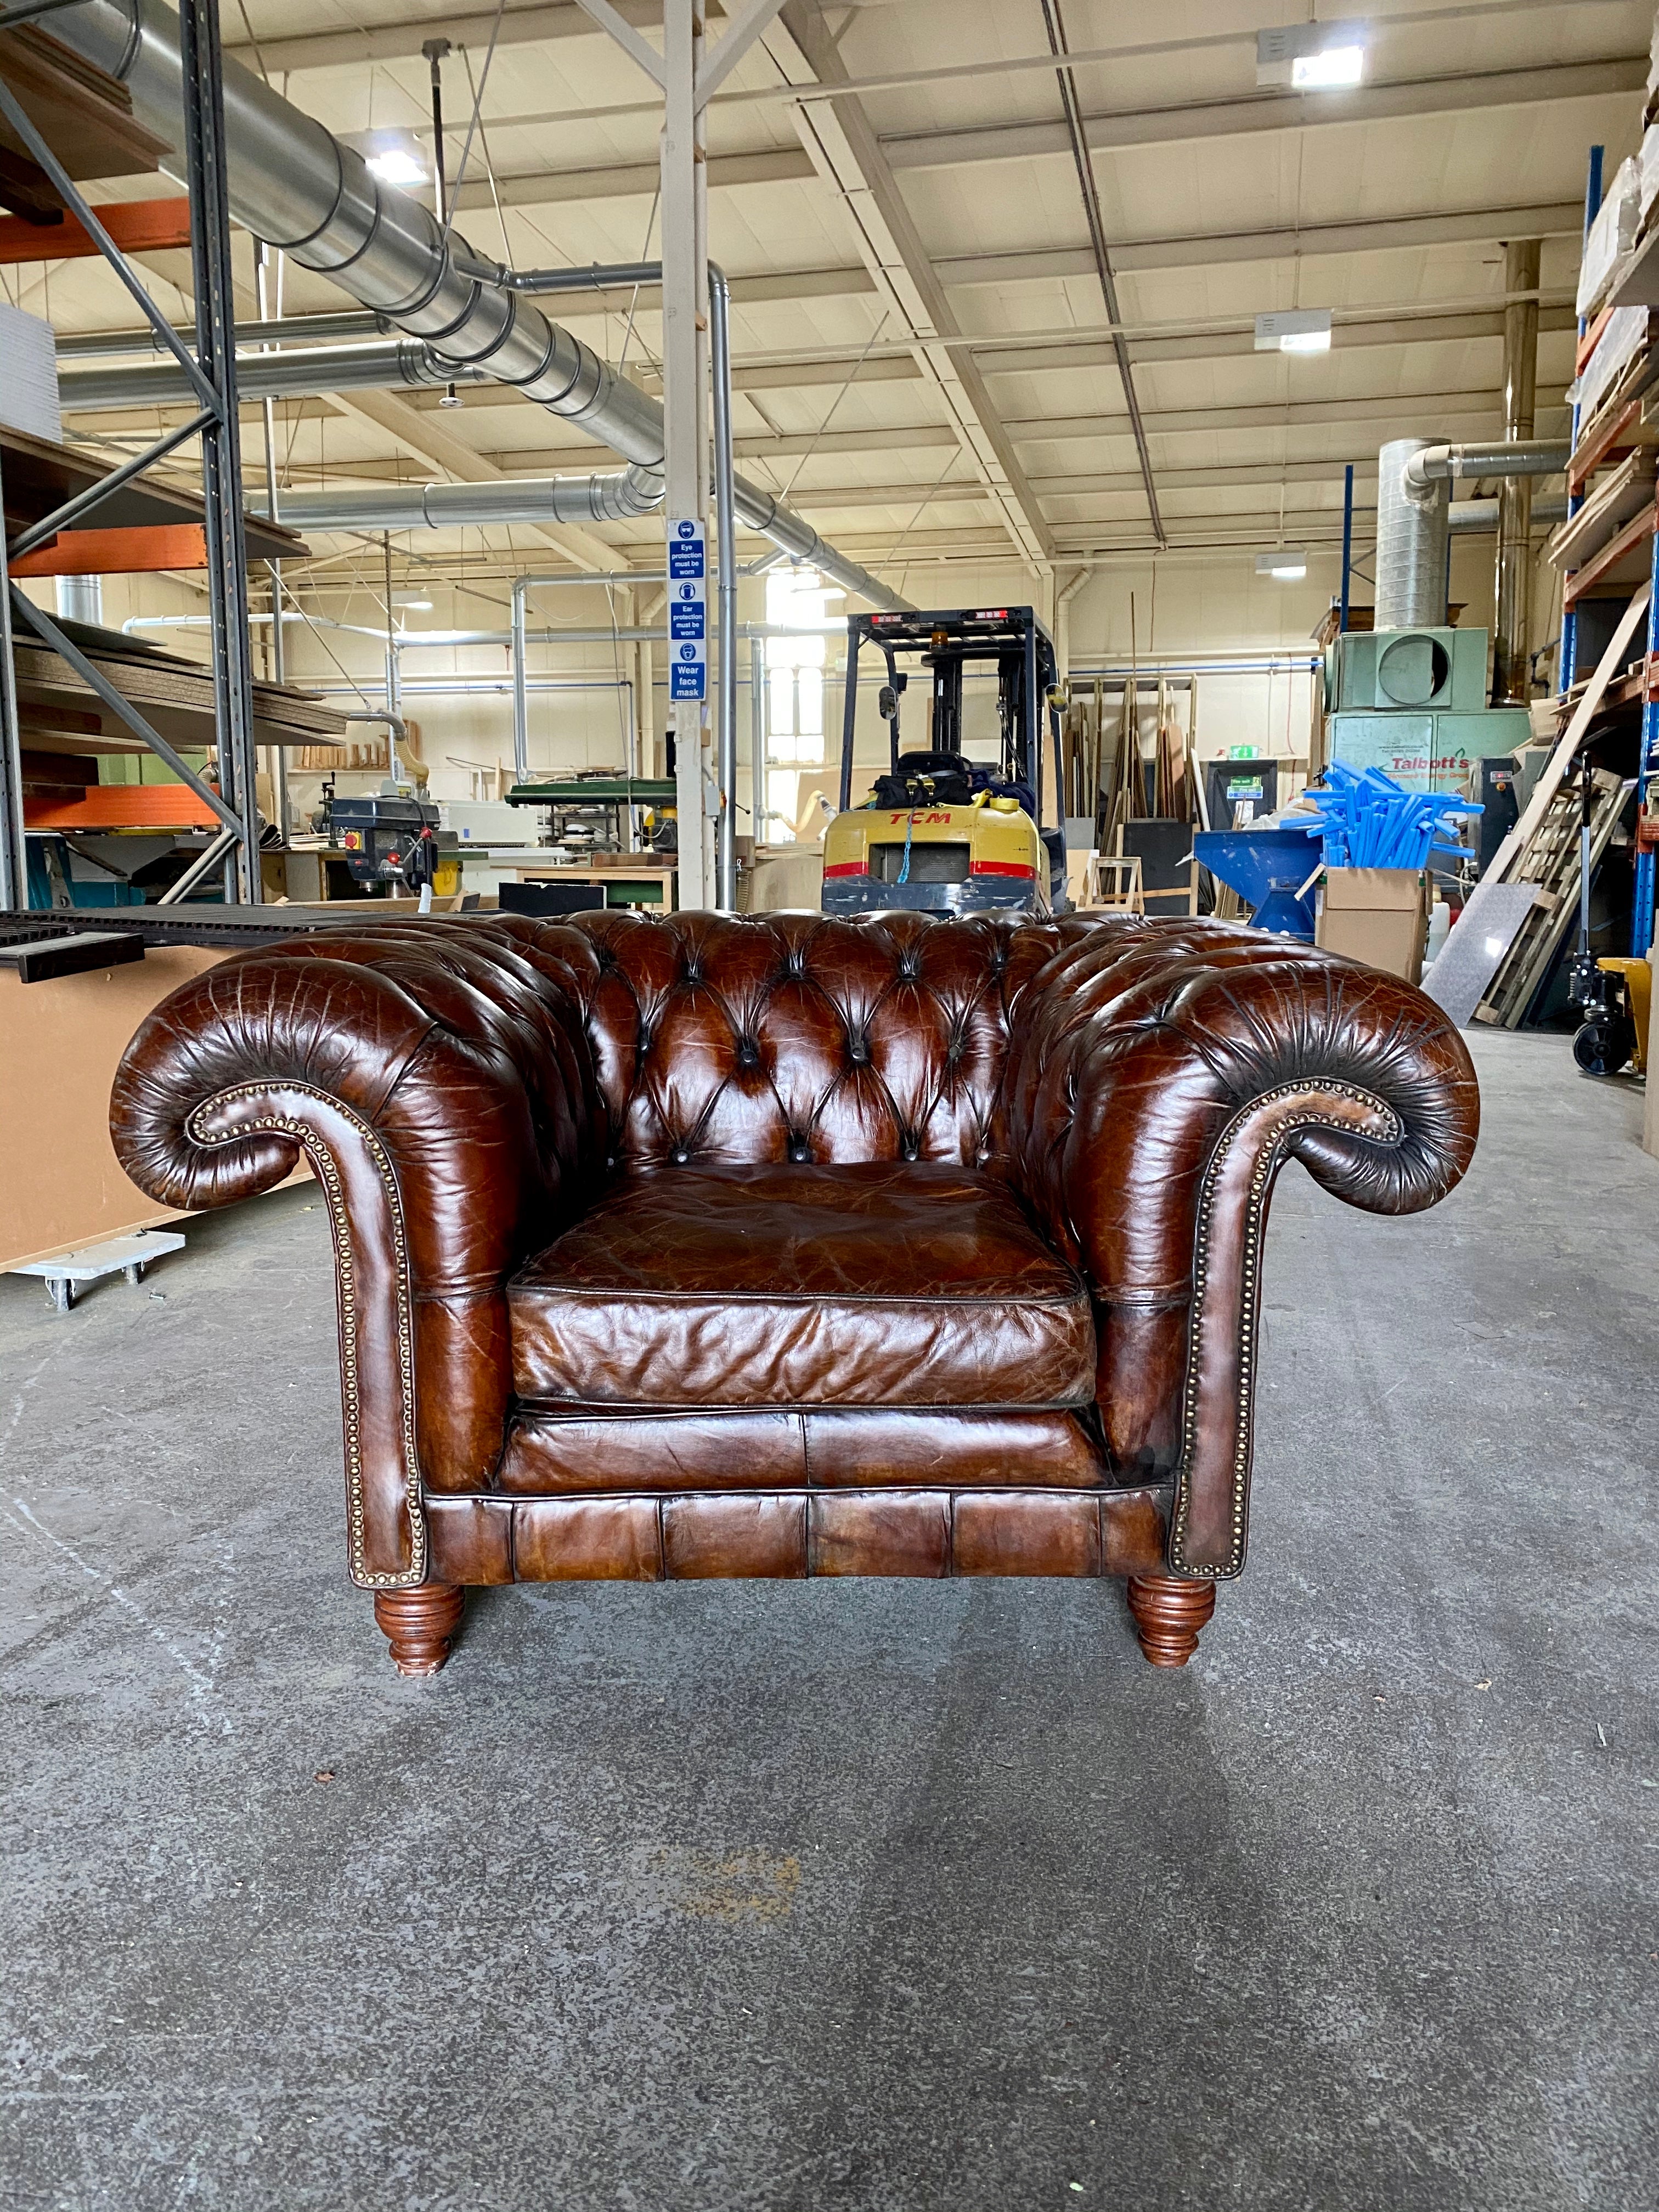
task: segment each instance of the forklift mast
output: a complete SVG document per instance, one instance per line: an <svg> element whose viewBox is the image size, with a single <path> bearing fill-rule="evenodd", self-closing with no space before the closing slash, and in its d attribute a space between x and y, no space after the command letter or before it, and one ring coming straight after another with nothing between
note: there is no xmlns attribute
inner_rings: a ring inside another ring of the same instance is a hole
<svg viewBox="0 0 1659 2212"><path fill-rule="evenodd" d="M890 768L897 773L906 676L898 668L899 654L918 655L931 674L932 731L911 743L933 753L961 754L963 749L963 680L969 662L994 662L997 674L997 709L1000 748L1000 772L1007 781L1029 784L1035 797L1040 826L1046 778L1040 735L1043 707L1058 678L1055 649L1031 606L849 616L844 702L840 806L851 807L860 647L871 644L883 655L894 709L889 719ZM1059 710L1048 705L1054 792L1062 789Z"/></svg>

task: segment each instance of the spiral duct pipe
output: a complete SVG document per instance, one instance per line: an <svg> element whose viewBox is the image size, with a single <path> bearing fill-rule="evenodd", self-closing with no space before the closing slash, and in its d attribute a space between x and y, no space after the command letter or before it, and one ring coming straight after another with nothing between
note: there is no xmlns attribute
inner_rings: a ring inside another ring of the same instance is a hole
<svg viewBox="0 0 1659 2212"><path fill-rule="evenodd" d="M453 376L477 372L514 387L630 462L630 498L653 477L659 502L665 441L663 408L525 297L489 280L466 240L414 198L373 175L362 156L228 57L222 76L230 211L252 234L319 274L426 346ZM182 70L179 17L162 0L86 0L52 15L43 30L127 86L137 117L175 151L182 146ZM733 489L738 517L797 558L811 560L845 588L887 610L909 604L836 550L763 490L739 477Z"/></svg>

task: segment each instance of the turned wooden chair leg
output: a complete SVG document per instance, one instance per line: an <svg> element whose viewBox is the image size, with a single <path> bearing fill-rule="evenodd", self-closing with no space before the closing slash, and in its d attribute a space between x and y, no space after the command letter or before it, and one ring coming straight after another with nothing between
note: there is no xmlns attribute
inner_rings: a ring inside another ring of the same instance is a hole
<svg viewBox="0 0 1659 2212"><path fill-rule="evenodd" d="M1198 1648L1200 1632L1213 1614L1217 1594L1213 1582L1165 1577L1130 1577L1127 1585L1127 1598L1140 1647L1146 1660L1155 1666L1176 1667L1186 1665Z"/></svg>
<svg viewBox="0 0 1659 2212"><path fill-rule="evenodd" d="M428 1583L406 1589L377 1591L374 1601L376 1621L389 1641L393 1662L402 1675L421 1677L434 1675L444 1665L463 1613L464 1592L460 1587L437 1583Z"/></svg>

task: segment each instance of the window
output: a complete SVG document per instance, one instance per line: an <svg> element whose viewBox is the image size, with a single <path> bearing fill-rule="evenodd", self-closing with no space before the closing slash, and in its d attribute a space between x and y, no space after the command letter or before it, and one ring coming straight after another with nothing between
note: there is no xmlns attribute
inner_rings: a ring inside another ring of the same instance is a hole
<svg viewBox="0 0 1659 2212"><path fill-rule="evenodd" d="M830 663L830 636L819 626L834 618L828 603L845 597L842 591L826 588L816 571L791 567L767 575L766 619L770 625L801 623L800 633L767 637L767 768L765 806L772 817L758 832L769 842L792 842L816 791L828 791L835 778L825 754L825 677ZM819 827L805 823L805 836L815 840Z"/></svg>

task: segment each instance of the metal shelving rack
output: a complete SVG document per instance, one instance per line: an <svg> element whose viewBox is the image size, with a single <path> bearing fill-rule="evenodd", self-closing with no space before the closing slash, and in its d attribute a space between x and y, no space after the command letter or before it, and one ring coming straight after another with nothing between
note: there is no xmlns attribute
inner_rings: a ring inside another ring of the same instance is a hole
<svg viewBox="0 0 1659 2212"><path fill-rule="evenodd" d="M21 736L13 641L21 626L57 652L108 708L208 805L222 826L220 833L169 890L167 902L175 902L221 866L228 902L256 905L261 902L246 561L243 527L221 48L217 0L180 0L185 151L191 222L197 342L192 350L156 307L135 270L3 81L0 81L0 112L109 263L162 346L179 362L198 406L196 415L17 534L8 545L0 532L0 908L26 908L28 894L21 793ZM63 630L10 580L9 564L85 517L118 490L196 436L201 442L219 789L205 782ZM47 12L36 2L0 15L0 29Z"/></svg>
<svg viewBox="0 0 1659 2212"><path fill-rule="evenodd" d="M1659 775L1659 685L1656 685L1656 672L1659 672L1659 510L1650 514L1649 606L1647 617L1638 763L1638 803L1645 793L1650 779ZM1633 869L1631 941L1632 957L1644 957L1654 939L1656 878L1655 854L1638 851ZM1559 690L1565 696L1578 680L1577 613L1568 607L1563 614ZM1604 148L1595 144L1589 150L1585 200L1584 232L1586 238L1602 203ZM1568 505L1569 519L1582 508L1586 495L1582 477L1576 484L1570 467ZM1571 430L1574 462L1577 462L1582 410L1574 404ZM1588 326L1582 318L1577 326L1580 341Z"/></svg>

